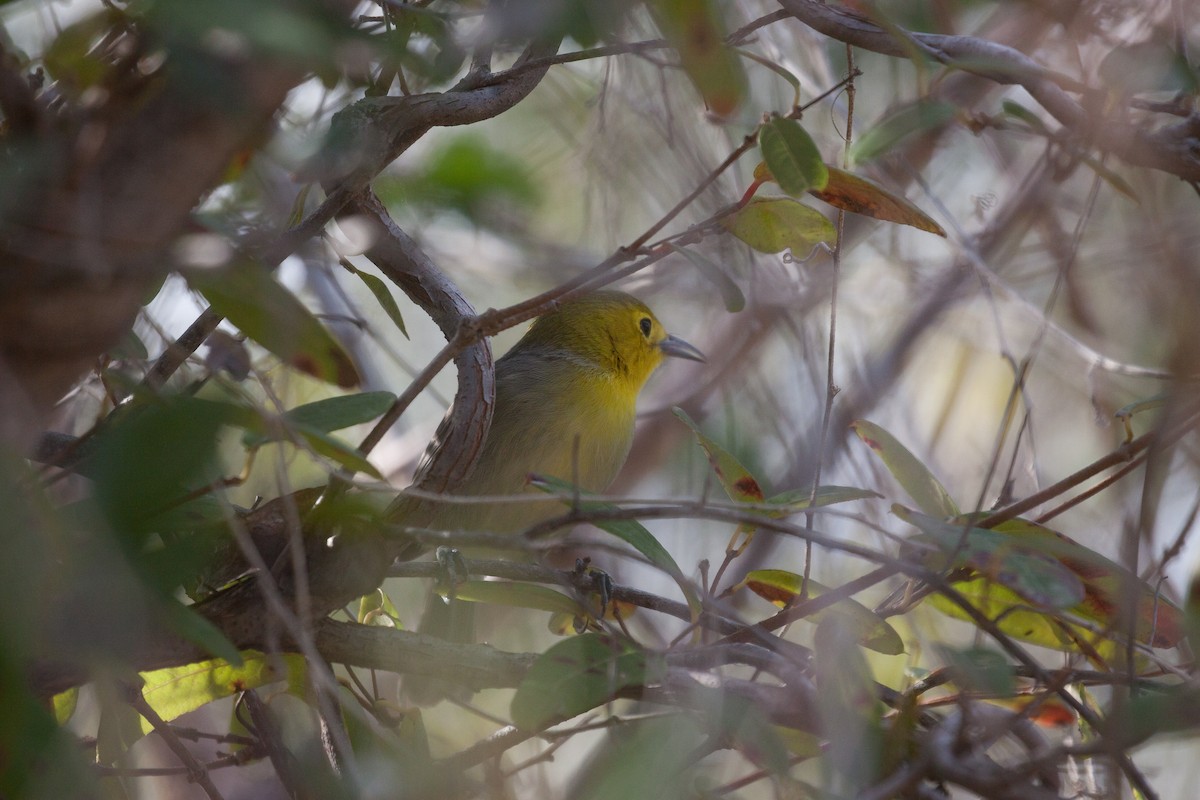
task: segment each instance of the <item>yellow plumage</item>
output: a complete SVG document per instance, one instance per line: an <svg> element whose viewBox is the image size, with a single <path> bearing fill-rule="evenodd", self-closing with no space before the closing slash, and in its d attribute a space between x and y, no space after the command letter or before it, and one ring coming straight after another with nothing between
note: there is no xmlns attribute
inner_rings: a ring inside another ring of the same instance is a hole
<svg viewBox="0 0 1200 800"><path fill-rule="evenodd" d="M637 299L621 292L603 291L569 301L535 320L520 341L496 363L496 393L493 420L475 469L457 492L467 496L516 496L533 491L527 484L531 473L563 478L590 492L605 491L627 458L633 436L637 396L648 378L667 356L704 360L698 349L667 333L651 311ZM401 497L393 513L407 525L436 529L516 533L563 511L555 502L451 503ZM471 640L473 624L470 604L447 604L432 598L421 621L421 632L459 641ZM460 696L463 690L438 679L408 677L405 695L418 704L431 704L446 694ZM420 553L416 547L407 556Z"/></svg>
<svg viewBox="0 0 1200 800"><path fill-rule="evenodd" d="M669 336L649 308L639 300L621 292L603 290L566 303L535 320L521 340L496 363L496 398L492 425L474 471L457 492L464 495L515 495L528 491L527 476L533 472L576 482L583 491L601 492L609 486L626 459L632 442L637 397L645 382L666 356L704 360L696 349L676 337ZM436 529L517 532L562 511L555 503L435 504L425 501L420 524Z"/></svg>

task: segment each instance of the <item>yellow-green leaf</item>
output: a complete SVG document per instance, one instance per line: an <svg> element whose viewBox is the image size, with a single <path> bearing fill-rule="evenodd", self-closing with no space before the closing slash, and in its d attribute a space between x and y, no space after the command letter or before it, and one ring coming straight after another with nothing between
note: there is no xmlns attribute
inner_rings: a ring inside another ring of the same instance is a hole
<svg viewBox="0 0 1200 800"><path fill-rule="evenodd" d="M808 622L819 623L825 616L836 615L843 617L843 623L853 634L860 645L885 655L896 655L904 652L903 641L897 632L886 621L864 606L851 599L841 601L806 618ZM789 571L774 569L765 569L748 572L742 583L755 594L781 608L787 607L797 599L804 581L802 576ZM829 591L828 587L809 579L806 586L808 597L818 597Z"/></svg>
<svg viewBox="0 0 1200 800"><path fill-rule="evenodd" d="M577 616L588 616L587 610L573 598L547 587L533 584L505 581L466 581L455 586L453 591L455 599L465 601L532 609L556 613L563 613Z"/></svg>
<svg viewBox="0 0 1200 800"><path fill-rule="evenodd" d="M739 460L702 433L694 421L678 406L671 410L693 433L704 451L715 474L730 499L736 502L764 503L765 496L759 482Z"/></svg>
<svg viewBox="0 0 1200 800"><path fill-rule="evenodd" d="M882 427L865 420L856 420L850 427L862 441L878 455L895 479L924 512L936 517L952 517L959 515L959 509L947 491L922 462L918 459L894 437Z"/></svg>
<svg viewBox="0 0 1200 800"><path fill-rule="evenodd" d="M215 659L182 666L142 673L144 684L142 692L147 702L166 722L215 700L250 689L285 680L294 685L302 685L307 667L302 656L296 655L268 655L254 651L245 651L243 655L243 665L236 668L223 659ZM142 731L147 734L152 728L148 722L142 719Z"/></svg>
<svg viewBox="0 0 1200 800"><path fill-rule="evenodd" d="M791 198L780 197L754 198L735 212L723 218L720 223L722 227L755 250L773 254L790 248L798 257L805 257L818 243L832 244L836 239L836 230L830 221L817 211Z"/></svg>

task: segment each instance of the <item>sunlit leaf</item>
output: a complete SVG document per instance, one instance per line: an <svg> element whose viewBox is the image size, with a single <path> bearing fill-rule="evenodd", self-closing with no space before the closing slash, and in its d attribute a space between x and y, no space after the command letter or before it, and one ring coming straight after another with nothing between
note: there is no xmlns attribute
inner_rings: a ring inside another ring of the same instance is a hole
<svg viewBox="0 0 1200 800"><path fill-rule="evenodd" d="M317 378L349 389L359 384L360 378L352 359L330 333L302 303L275 280L268 271L258 264L243 261L221 270L190 270L187 274L188 282L206 297L215 311L224 316L244 333L291 366Z"/></svg>
<svg viewBox="0 0 1200 800"><path fill-rule="evenodd" d="M1125 604L1129 585L1136 585L1137 601L1135 635L1138 641L1159 648L1174 647L1184 636L1186 625L1182 610L1172 602L1121 565L1053 530L1023 519L1014 519L999 524L992 530L1013 537L1025 547L1033 548L1056 559L1083 583L1085 597L1069 611L1096 622L1105 628L1113 628L1120 632L1120 607Z"/></svg>
<svg viewBox="0 0 1200 800"><path fill-rule="evenodd" d="M65 725L71 718L74 714L77 707L79 692L79 687L74 687L61 693L54 695L51 702L56 722L60 725Z"/></svg>
<svg viewBox="0 0 1200 800"><path fill-rule="evenodd" d="M538 658L518 687L511 706L511 716L516 726L527 731L536 731L604 704L624 688L644 685L661 679L665 668L661 658L649 655L625 642L595 634L584 634L558 642Z"/></svg>
<svg viewBox="0 0 1200 800"><path fill-rule="evenodd" d="M777 116L764 123L759 135L760 146L764 160L778 184L789 195L797 196L809 190L821 190L825 188L829 179L829 171L811 137L796 120Z"/></svg>
<svg viewBox="0 0 1200 800"><path fill-rule="evenodd" d="M836 231L832 223L817 211L791 198L780 197L754 198L735 212L721 219L720 223L727 231L759 252L776 253L790 248L797 256L806 256L818 243L832 244L836 239Z"/></svg>
<svg viewBox="0 0 1200 800"><path fill-rule="evenodd" d="M247 650L242 656L242 666L234 666L224 659L217 659L145 673L141 675L145 682L142 692L148 703L166 722L215 700L245 691L281 681L302 687L307 666L301 655L269 655ZM143 718L141 725L143 733L149 733L152 728Z"/></svg>
<svg viewBox="0 0 1200 800"><path fill-rule="evenodd" d="M851 599L845 599L804 619L817 624L826 616L835 615L843 617L843 622L854 635L858 643L867 648L886 655L896 655L904 652L903 641L897 632L884 620L866 607ZM742 583L754 593L780 608L788 607L799 598L802 584L806 590L806 596L812 598L818 597L828 592L829 588L810 579L805 584L802 576L789 571L774 569L762 569L749 572Z"/></svg>
<svg viewBox="0 0 1200 800"><path fill-rule="evenodd" d="M925 513L941 517L950 517L959 515L959 509L948 492L925 465L885 429L866 420L857 420L849 426L861 440L877 454L900 485Z"/></svg>

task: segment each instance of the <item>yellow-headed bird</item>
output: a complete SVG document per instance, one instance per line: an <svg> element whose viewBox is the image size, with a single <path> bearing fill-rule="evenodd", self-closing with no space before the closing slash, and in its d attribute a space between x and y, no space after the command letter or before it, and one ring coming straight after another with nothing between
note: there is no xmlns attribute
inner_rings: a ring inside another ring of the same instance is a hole
<svg viewBox="0 0 1200 800"><path fill-rule="evenodd" d="M633 438L637 397L645 383L666 356L704 361L701 351L679 338L668 334L648 306L630 295L614 291L597 291L569 301L536 319L518 343L495 364L496 392L493 420L475 469L456 493L464 495L516 495L531 491L526 480L533 473L574 480L583 491L603 493L626 460ZM434 529L516 533L562 512L561 506L551 502L454 504L401 497L397 502L407 505L407 513L398 514L406 523ZM409 683L409 694L429 700L431 695Z"/></svg>

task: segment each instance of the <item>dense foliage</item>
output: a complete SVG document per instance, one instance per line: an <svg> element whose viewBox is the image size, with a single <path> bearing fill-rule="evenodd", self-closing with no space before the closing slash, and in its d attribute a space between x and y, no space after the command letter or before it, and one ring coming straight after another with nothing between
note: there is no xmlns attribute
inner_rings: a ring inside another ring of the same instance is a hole
<svg viewBox="0 0 1200 800"><path fill-rule="evenodd" d="M812 0L258 0L21 0L0 3L0 533L0 797L714 797L1190 797L1200 696L1187 639L1196 548L1200 271L1194 219L1200 187L1194 9L1183 3L819 3ZM618 484L604 498L581 493L569 475L530 476L530 491L563 512L516 538L422 527L395 497L453 493L471 472L492 419L494 360L528 321L575 294L611 284L645 299L667 328L704 349L708 364L668 363L642 397L638 437ZM454 643L414 632L429 589L481 611L480 642ZM422 709L402 684L434 678L452 698Z"/></svg>

